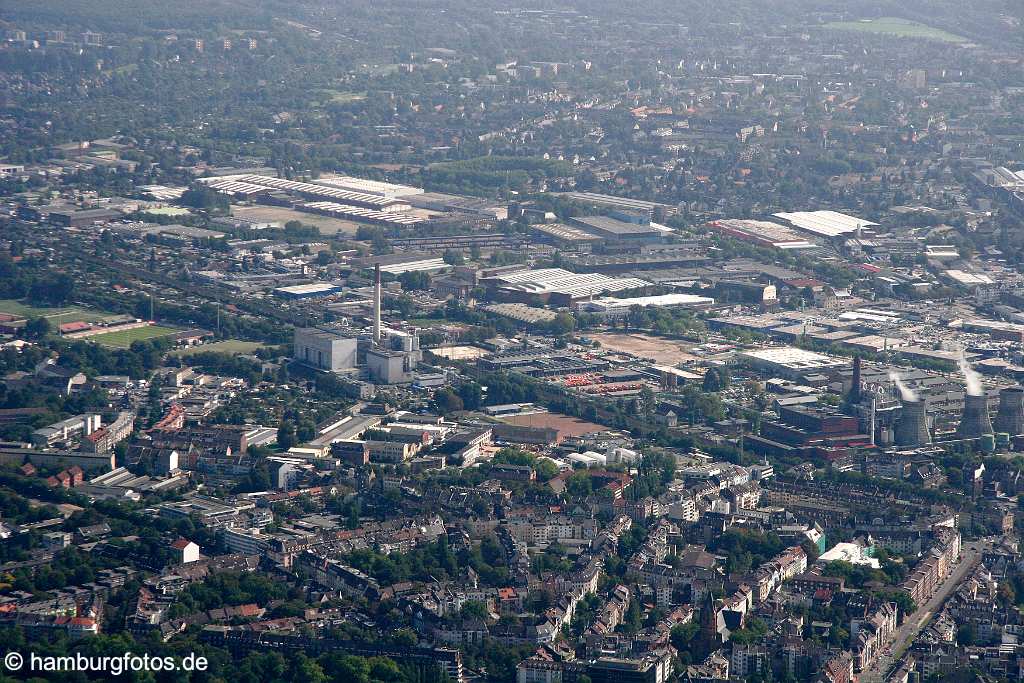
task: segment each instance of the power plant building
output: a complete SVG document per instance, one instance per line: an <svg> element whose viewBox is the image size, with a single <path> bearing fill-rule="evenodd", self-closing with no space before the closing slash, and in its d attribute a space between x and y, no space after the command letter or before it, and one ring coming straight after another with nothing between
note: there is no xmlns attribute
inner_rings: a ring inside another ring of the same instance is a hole
<svg viewBox="0 0 1024 683"><path fill-rule="evenodd" d="M422 359L418 335L415 331L409 332L399 330L387 329L381 331L380 343L366 351L366 365L370 380L377 384L403 384L412 382L415 378L414 371Z"/></svg>
<svg viewBox="0 0 1024 683"><path fill-rule="evenodd" d="M329 331L316 328L295 328L293 355L295 359L307 365L321 370L333 372L355 368L358 346L357 339L345 336Z"/></svg>
<svg viewBox="0 0 1024 683"><path fill-rule="evenodd" d="M964 411L959 425L956 431L957 436L964 439L977 438L994 433L988 409L988 397L984 394L979 395L965 394L964 399Z"/></svg>
<svg viewBox="0 0 1024 683"><path fill-rule="evenodd" d="M1020 387L1009 387L1000 390L1000 403L994 426L996 432L1003 433L1013 436L1024 434L1024 390Z"/></svg>

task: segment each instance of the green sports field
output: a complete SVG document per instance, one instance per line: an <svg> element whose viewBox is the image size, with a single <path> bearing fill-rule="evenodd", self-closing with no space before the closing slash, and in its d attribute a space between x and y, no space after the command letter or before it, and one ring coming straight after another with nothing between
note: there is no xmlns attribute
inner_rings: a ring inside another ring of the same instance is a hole
<svg viewBox="0 0 1024 683"><path fill-rule="evenodd" d="M883 17L877 19L858 21L832 22L824 24L824 28L829 29L886 35L901 38L917 38L952 43L961 43L970 42L966 38L953 34L941 29L917 22L896 17Z"/></svg>
<svg viewBox="0 0 1024 683"><path fill-rule="evenodd" d="M106 333L88 337L85 340L116 348L129 348L133 341L147 340L165 336L178 332L178 329L156 325Z"/></svg>

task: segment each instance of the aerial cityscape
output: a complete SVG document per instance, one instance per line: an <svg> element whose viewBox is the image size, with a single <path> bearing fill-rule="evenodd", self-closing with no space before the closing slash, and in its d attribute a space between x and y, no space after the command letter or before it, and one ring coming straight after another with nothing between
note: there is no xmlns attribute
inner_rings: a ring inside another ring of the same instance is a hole
<svg viewBox="0 0 1024 683"><path fill-rule="evenodd" d="M1019 0L652 0L648 2L443 0L0 0L0 680L242 683L1004 683L1024 679L1024 459L1024 3Z"/></svg>

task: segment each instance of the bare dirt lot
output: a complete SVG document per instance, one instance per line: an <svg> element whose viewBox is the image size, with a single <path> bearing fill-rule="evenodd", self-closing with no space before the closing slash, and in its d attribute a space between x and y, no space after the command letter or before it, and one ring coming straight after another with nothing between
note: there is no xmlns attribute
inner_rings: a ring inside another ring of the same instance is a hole
<svg viewBox="0 0 1024 683"><path fill-rule="evenodd" d="M489 352L484 349L474 346L460 345L447 346L432 348L428 350L437 356L451 360L472 360L480 358Z"/></svg>
<svg viewBox="0 0 1024 683"><path fill-rule="evenodd" d="M602 348L617 352L627 353L663 364L673 365L682 362L699 359L688 351L693 347L692 343L639 334L619 333L598 333L586 335L591 339L598 341Z"/></svg>
<svg viewBox="0 0 1024 683"><path fill-rule="evenodd" d="M509 416L503 420L513 425L539 427L548 427L557 429L559 433L559 439L587 434L595 432L608 431L607 427L562 414L545 412L530 414Z"/></svg>

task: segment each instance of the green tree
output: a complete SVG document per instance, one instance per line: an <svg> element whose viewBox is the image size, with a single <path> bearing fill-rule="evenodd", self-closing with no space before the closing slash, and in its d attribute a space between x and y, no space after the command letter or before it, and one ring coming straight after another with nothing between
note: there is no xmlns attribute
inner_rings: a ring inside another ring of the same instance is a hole
<svg viewBox="0 0 1024 683"><path fill-rule="evenodd" d="M294 423L284 419L280 424L277 433L277 442L279 447L284 450L288 450L294 446L296 442L296 431Z"/></svg>
<svg viewBox="0 0 1024 683"><path fill-rule="evenodd" d="M44 317L37 317L29 320L25 326L25 334L29 339L38 340L46 336L51 331L51 326L48 320Z"/></svg>

